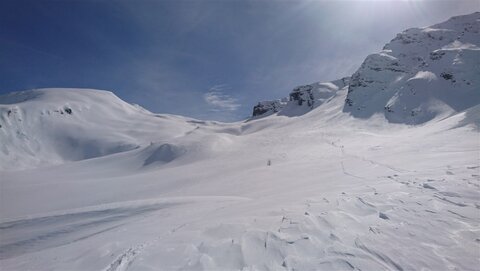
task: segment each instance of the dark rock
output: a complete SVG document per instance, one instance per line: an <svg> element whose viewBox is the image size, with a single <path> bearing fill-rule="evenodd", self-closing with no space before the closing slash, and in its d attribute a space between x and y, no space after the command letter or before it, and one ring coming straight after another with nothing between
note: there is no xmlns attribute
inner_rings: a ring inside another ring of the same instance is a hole
<svg viewBox="0 0 480 271"><path fill-rule="evenodd" d="M381 212L379 214L379 218L386 220L389 220L389 217L385 214Z"/></svg>
<svg viewBox="0 0 480 271"><path fill-rule="evenodd" d="M285 105L286 101L279 100L275 100L273 101L267 101L259 102L255 107L254 105L252 116L255 117L279 112Z"/></svg>
<svg viewBox="0 0 480 271"><path fill-rule="evenodd" d="M290 93L288 98L284 98L280 100L259 102L253 109L253 117L262 116L267 116L279 112L278 114L284 116L296 116L304 114L317 107L336 95L337 91L347 86L350 81L350 77L345 77L343 78L329 82L318 82L306 85L295 87Z"/></svg>
<svg viewBox="0 0 480 271"><path fill-rule="evenodd" d="M442 72L440 76L444 78L446 80L451 80L453 77L453 75L449 73Z"/></svg>
<svg viewBox="0 0 480 271"><path fill-rule="evenodd" d="M291 101L296 101L299 106L300 104L300 106L305 102L307 102L308 106L312 107L314 103L314 97L312 92L313 88L313 86L309 85L303 85L305 86L300 86L293 89L293 91L289 94L290 100Z"/></svg>

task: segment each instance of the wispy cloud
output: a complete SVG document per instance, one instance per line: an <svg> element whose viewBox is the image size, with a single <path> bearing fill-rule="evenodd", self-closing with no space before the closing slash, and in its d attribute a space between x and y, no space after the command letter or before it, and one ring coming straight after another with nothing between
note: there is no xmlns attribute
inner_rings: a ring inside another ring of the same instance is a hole
<svg viewBox="0 0 480 271"><path fill-rule="evenodd" d="M240 108L241 105L239 104L237 99L230 96L224 93L224 91L229 88L225 85L216 85L211 87L208 92L203 95L205 102L213 108L213 110L220 111L235 111Z"/></svg>

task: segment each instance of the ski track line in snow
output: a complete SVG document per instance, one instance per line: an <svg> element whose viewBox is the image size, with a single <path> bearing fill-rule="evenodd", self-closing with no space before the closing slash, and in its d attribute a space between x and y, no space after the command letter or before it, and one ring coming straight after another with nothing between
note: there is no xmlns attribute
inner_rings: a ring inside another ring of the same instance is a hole
<svg viewBox="0 0 480 271"><path fill-rule="evenodd" d="M346 171L344 164L344 162L342 161L339 163L341 164L342 172L346 175L362 180L366 181L368 179L355 175L350 173Z"/></svg>
<svg viewBox="0 0 480 271"><path fill-rule="evenodd" d="M341 168L344 175L346 175L362 180L367 181L369 180L365 178L351 173L347 171L344 162L345 158L348 157L360 160L375 165L387 168L397 173L403 173L412 172L412 171L404 169L402 169L386 164L375 161L364 157L351 154L347 153L345 150L345 146L341 145L339 145L335 142L333 141L325 140L328 144L329 145L340 150L342 158L340 162Z"/></svg>
<svg viewBox="0 0 480 271"><path fill-rule="evenodd" d="M369 163L373 165L376 165L387 168L398 173L401 173L414 172L414 171L403 169L396 167L370 159L369 159L365 157L352 154L346 152L345 150L345 146L341 145L339 145L332 141L328 141L327 139L328 144L338 149L340 149L342 157L344 158L348 156L349 157L361 160Z"/></svg>

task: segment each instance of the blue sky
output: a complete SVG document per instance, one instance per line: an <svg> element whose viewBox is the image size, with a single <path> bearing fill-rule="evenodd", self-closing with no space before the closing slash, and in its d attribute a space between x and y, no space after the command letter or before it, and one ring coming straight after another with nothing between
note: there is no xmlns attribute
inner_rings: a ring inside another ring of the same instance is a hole
<svg viewBox="0 0 480 271"><path fill-rule="evenodd" d="M0 4L0 94L27 89L49 87L68 87L91 88L110 90L126 101L139 104L153 112L177 114L203 119L230 121L243 119L250 115L252 107L257 101L284 97L294 86L319 81L328 81L352 74L368 54L378 51L399 32L410 27L431 25L445 20L452 16L480 11L480 1L407 1L227 1L46 1L2 0Z"/></svg>

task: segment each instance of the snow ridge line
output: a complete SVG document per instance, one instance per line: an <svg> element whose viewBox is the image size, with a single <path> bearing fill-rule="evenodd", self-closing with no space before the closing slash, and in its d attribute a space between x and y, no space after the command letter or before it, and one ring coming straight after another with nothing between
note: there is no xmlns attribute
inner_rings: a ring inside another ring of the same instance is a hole
<svg viewBox="0 0 480 271"><path fill-rule="evenodd" d="M358 237L357 237L355 241L355 246L371 255L379 260L379 263L385 264L389 267L393 268L398 271L403 271L404 269L400 265L384 254L374 250L368 247L362 243Z"/></svg>

